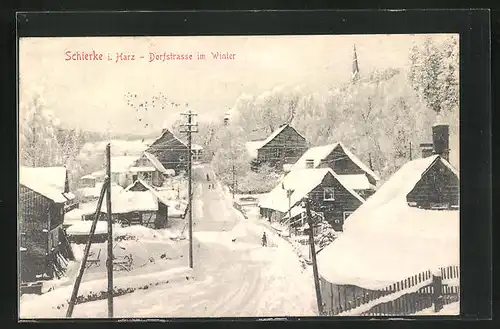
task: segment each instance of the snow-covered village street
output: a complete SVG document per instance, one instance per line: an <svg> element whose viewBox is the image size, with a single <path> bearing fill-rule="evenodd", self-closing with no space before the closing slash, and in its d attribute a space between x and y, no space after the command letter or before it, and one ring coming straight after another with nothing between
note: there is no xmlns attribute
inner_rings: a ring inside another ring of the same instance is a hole
<svg viewBox="0 0 500 329"><path fill-rule="evenodd" d="M157 48L156 43L197 51L200 47L238 45L242 59L225 63L230 67L175 61L154 68L148 62L123 63L120 70L103 62L99 70L88 62L68 63L63 70L43 69L48 73L69 72L63 76L56 75L54 84L69 86L68 74L84 81L104 75L102 90L86 89L77 94L49 89L22 88L20 100L18 222L19 318L181 318L351 316L384 317L456 314L460 313L460 202L458 74L458 37L454 35L374 36L239 37L122 39L114 43L105 38L77 41L93 46ZM34 48L49 54L68 45L56 40L44 48L26 39L21 49ZM301 50L310 47L320 55L300 70L289 70L305 63ZM23 70L23 83L41 80L38 71ZM392 61L371 62L374 51L381 51L380 59L397 52ZM69 104L81 104L83 110L65 111ZM180 76L196 84L181 84L175 77ZM266 53L274 64L253 55ZM279 65L284 58L291 58L296 64ZM138 65L133 75L127 65ZM324 55L326 47L336 56ZM109 85L108 78L121 83Z"/></svg>
<svg viewBox="0 0 500 329"><path fill-rule="evenodd" d="M312 269L303 267L291 245L271 231L269 227L255 219L246 220L232 205L231 196L217 183L215 189L208 189L208 184L204 180L204 170L199 168L195 176L196 192L194 207L194 271L186 281L186 272L179 271L180 280L174 276L171 283L163 284L115 298L116 317L226 317L301 316L311 316L316 315ZM67 308L57 309L58 303L68 298L67 289L62 292L57 289L44 295L21 302L21 317L64 317ZM79 304L75 307L74 318L98 317L106 317L106 299ZM163 274L171 272L163 270L158 272L149 272L150 283L163 279ZM176 261L171 265L178 266L173 273L183 265L187 267L187 248L184 247L182 261ZM270 247L261 246L261 237L264 231L269 236ZM167 238L166 244L170 245L172 241ZM40 303L38 298L48 302ZM134 276L133 270L129 275Z"/></svg>

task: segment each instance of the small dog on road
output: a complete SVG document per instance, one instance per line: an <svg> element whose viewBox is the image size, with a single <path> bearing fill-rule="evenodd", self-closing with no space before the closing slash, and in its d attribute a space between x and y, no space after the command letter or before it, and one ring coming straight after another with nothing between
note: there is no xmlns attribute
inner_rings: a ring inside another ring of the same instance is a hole
<svg viewBox="0 0 500 329"><path fill-rule="evenodd" d="M236 238L232 239L233 244L235 241L236 243Z"/></svg>

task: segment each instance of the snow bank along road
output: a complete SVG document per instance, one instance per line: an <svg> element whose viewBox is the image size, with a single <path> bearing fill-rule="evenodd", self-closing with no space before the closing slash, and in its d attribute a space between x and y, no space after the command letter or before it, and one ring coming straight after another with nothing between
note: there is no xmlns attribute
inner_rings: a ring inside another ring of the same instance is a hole
<svg viewBox="0 0 500 329"><path fill-rule="evenodd" d="M214 189L209 189L206 179L207 169L195 168L195 199L193 207L194 221L193 245L194 261L194 280L184 281L174 284L154 287L114 298L115 317L259 317L307 316L315 315L314 288L311 268L303 269L291 246L286 242L275 236L269 229L255 221L247 221L232 208L232 201L217 182ZM106 299L77 305L74 311L74 317L107 317ZM271 247L262 247L260 243L263 231L267 233ZM214 175L209 171L212 184Z"/></svg>

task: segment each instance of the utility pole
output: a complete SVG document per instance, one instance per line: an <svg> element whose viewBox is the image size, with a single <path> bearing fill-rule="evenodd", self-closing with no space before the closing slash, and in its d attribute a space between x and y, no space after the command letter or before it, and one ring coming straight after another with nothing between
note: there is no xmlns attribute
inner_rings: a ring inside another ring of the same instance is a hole
<svg viewBox="0 0 500 329"><path fill-rule="evenodd" d="M73 288L69 303L68 308L66 315L67 318L71 318L78 294L78 292L85 269L92 241L97 224L101 211L102 204L106 190L109 188L108 182L105 181L101 189L100 196L98 200L97 207L95 212L94 217L90 230L82 261L80 265L79 272L76 278Z"/></svg>
<svg viewBox="0 0 500 329"><path fill-rule="evenodd" d="M412 144L410 140L409 145L409 156L411 162L412 159Z"/></svg>
<svg viewBox="0 0 500 329"><path fill-rule="evenodd" d="M197 114L188 109L183 115L187 117L187 123L183 125L185 128L182 132L187 133L188 141L188 179L188 210L189 218L188 216L189 236L189 267L193 269L193 252L192 229L192 216L192 203L193 199L192 190L192 133L197 132L197 123L193 121L193 116L196 116Z"/></svg>
<svg viewBox="0 0 500 329"><path fill-rule="evenodd" d="M316 258L316 254L314 241L313 224L311 212L310 207L310 200L308 195L305 199L306 207L306 213L308 222L309 230L309 239L311 256L313 268L313 272L316 294L317 304L319 315L323 315L323 308L320 288L318 271Z"/></svg>
<svg viewBox="0 0 500 329"><path fill-rule="evenodd" d="M106 174L108 178L106 194L107 208L107 229L108 233L107 250L107 265L108 289L108 293L107 297L108 301L108 318L113 318L113 244L112 221L111 196L111 158L110 143L108 143L106 147L106 160L107 164L106 169Z"/></svg>

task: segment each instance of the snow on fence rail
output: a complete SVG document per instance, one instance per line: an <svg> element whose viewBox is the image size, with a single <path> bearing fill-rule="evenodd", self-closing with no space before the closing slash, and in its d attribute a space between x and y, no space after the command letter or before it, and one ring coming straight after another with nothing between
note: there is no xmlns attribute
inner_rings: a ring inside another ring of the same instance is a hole
<svg viewBox="0 0 500 329"><path fill-rule="evenodd" d="M248 219L248 215L247 217L246 213L241 205L236 202L233 202L233 207L242 214L245 219Z"/></svg>
<svg viewBox="0 0 500 329"><path fill-rule="evenodd" d="M341 285L335 285L321 278L322 292L322 298L326 315L338 315L342 316L351 315L364 315L373 316L396 315L405 315L412 314L432 306L438 297L441 305L450 304L459 300L459 266L449 266L440 269L441 280L438 286L433 281L433 275L431 271L425 271L390 285L380 290L369 290L353 286ZM434 290L436 286L440 287L440 291L437 295Z"/></svg>

